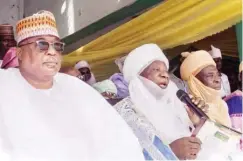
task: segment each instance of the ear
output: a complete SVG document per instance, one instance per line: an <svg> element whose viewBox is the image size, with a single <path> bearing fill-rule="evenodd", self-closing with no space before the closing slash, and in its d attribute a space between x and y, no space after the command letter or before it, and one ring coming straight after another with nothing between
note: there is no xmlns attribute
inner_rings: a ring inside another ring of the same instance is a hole
<svg viewBox="0 0 243 161"><path fill-rule="evenodd" d="M22 50L24 49L22 49L18 47L17 46L16 53L17 56L19 61L20 60L21 62L22 58Z"/></svg>

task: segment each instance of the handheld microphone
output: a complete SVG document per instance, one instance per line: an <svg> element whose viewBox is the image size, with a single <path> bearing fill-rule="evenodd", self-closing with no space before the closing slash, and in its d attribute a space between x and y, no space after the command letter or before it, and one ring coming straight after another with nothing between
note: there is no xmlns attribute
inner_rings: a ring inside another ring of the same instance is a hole
<svg viewBox="0 0 243 161"><path fill-rule="evenodd" d="M193 112L199 116L199 118L203 118L208 119L209 117L199 108L192 102L188 94L182 90L178 90L176 94L179 99L184 103L187 104L190 109L192 109Z"/></svg>

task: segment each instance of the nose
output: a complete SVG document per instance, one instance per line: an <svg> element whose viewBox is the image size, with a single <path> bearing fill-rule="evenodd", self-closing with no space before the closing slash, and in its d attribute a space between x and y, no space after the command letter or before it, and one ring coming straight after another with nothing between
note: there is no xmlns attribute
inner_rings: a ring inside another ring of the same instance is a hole
<svg viewBox="0 0 243 161"><path fill-rule="evenodd" d="M169 79L169 75L167 71L162 72L160 73L160 77L164 78Z"/></svg>
<svg viewBox="0 0 243 161"><path fill-rule="evenodd" d="M216 75L214 79L214 82L217 83L221 84L221 77L218 75Z"/></svg>
<svg viewBox="0 0 243 161"><path fill-rule="evenodd" d="M50 45L48 50L47 53L49 55L53 56L57 55L57 52L52 45Z"/></svg>

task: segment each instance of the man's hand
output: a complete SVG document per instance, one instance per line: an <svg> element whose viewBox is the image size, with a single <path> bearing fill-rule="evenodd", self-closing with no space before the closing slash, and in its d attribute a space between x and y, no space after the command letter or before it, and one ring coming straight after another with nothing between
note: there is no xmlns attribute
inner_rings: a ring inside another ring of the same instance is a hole
<svg viewBox="0 0 243 161"><path fill-rule="evenodd" d="M206 113L208 112L209 106L202 100L198 97L194 97L191 95L189 95L190 98L195 105L199 108ZM186 105L186 110L190 119L195 126L197 126L200 122L200 118L187 106Z"/></svg>
<svg viewBox="0 0 243 161"><path fill-rule="evenodd" d="M208 112L209 108L208 104L204 103L206 102L204 101L200 98L198 97L194 97L191 95L189 95L189 96L191 100L198 108L202 109L202 112L203 110L206 114Z"/></svg>
<svg viewBox="0 0 243 161"><path fill-rule="evenodd" d="M175 154L180 160L192 160L196 159L197 155L201 148L201 142L198 138L194 137L186 137L176 140L170 144L170 146L172 150Z"/></svg>

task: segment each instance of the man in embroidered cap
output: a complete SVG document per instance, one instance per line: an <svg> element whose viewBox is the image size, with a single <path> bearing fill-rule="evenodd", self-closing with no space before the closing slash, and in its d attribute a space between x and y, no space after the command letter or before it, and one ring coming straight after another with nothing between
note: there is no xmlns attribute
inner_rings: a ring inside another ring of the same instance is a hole
<svg viewBox="0 0 243 161"><path fill-rule="evenodd" d="M1 100L0 105L0 160L9 161L75 161L88 160L93 161L116 160L125 161L123 160L134 161L143 160L140 146L136 138L124 122L101 95L92 88L78 79L64 74L58 73L61 65L62 53L64 49L64 45L59 38L53 14L47 11L42 11L17 22L17 34L19 69L15 68L4 70L0 70L0 96Z"/></svg>
<svg viewBox="0 0 243 161"><path fill-rule="evenodd" d="M89 65L87 61L82 61L84 60L80 61L75 65L76 70L77 69L78 69L83 77L83 82L84 80L87 84L92 85L96 83L96 80L94 75L91 71L90 65Z"/></svg>
<svg viewBox="0 0 243 161"><path fill-rule="evenodd" d="M2 24L1 26L0 24L0 62L2 62L3 58L7 52L11 47L16 47L16 42L14 38L14 34L13 27L10 25L6 24Z"/></svg>
<svg viewBox="0 0 243 161"><path fill-rule="evenodd" d="M209 52L214 60L216 64L218 70L221 76L221 92L220 90L221 96L222 98L230 94L231 94L231 90L230 85L228 78L228 76L223 73L222 73L221 69L222 71L222 57L221 50L211 45L211 51L209 51Z"/></svg>

